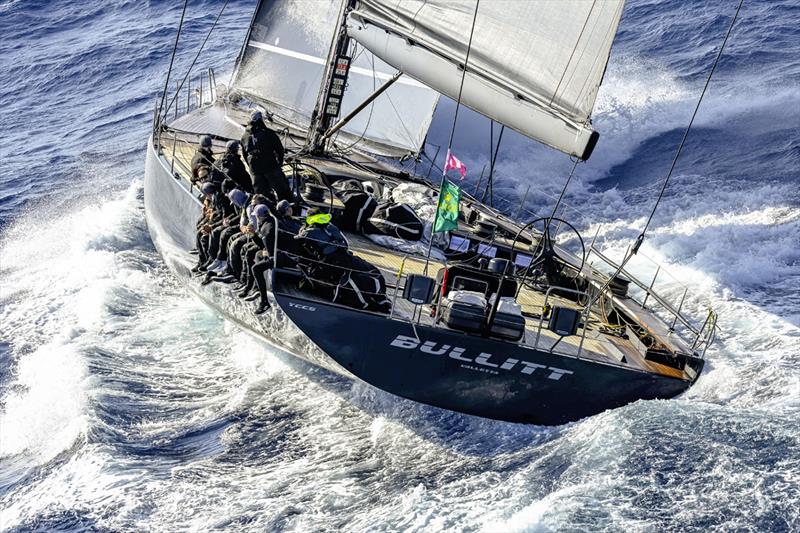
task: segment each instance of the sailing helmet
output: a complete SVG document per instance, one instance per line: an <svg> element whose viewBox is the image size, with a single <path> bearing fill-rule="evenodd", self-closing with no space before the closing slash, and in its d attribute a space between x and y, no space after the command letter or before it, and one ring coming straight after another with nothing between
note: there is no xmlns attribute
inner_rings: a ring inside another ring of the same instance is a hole
<svg viewBox="0 0 800 533"><path fill-rule="evenodd" d="M257 218L262 219L266 218L270 212L268 206L264 204L259 204L253 209L253 213Z"/></svg>
<svg viewBox="0 0 800 533"><path fill-rule="evenodd" d="M239 189L233 189L228 193L228 197L233 204L238 207L244 207L247 201L247 194Z"/></svg>
<svg viewBox="0 0 800 533"><path fill-rule="evenodd" d="M207 196L210 196L217 192L217 187L214 183L210 182L207 182L202 185L201 190L202 193Z"/></svg>
<svg viewBox="0 0 800 533"><path fill-rule="evenodd" d="M211 148L212 146L212 140L210 136L206 135L205 135L200 138L200 146L203 148Z"/></svg>
<svg viewBox="0 0 800 533"><path fill-rule="evenodd" d="M277 213L281 216L285 216L288 212L291 206L289 202L288 201L284 199L279 201L276 206Z"/></svg>
<svg viewBox="0 0 800 533"><path fill-rule="evenodd" d="M228 194L233 190L237 188L237 186L235 182L230 178L226 178L222 181L221 188L222 192L226 194L227 195Z"/></svg>
<svg viewBox="0 0 800 533"><path fill-rule="evenodd" d="M260 194L254 194L251 198L251 205L255 206L263 204L267 204L268 202L267 198L264 195Z"/></svg>
<svg viewBox="0 0 800 533"><path fill-rule="evenodd" d="M251 114L250 118L250 122L253 123L259 122L263 121L263 116L261 112L261 111L256 110Z"/></svg>
<svg viewBox="0 0 800 533"><path fill-rule="evenodd" d="M234 153L238 153L239 149L239 142L235 140L231 140L226 143L226 151L229 152Z"/></svg>

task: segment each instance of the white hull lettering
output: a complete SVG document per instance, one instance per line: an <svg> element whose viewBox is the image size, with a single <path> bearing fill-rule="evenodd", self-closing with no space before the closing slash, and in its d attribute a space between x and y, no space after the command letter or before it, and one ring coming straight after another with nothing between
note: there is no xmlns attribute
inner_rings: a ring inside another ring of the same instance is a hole
<svg viewBox="0 0 800 533"><path fill-rule="evenodd" d="M453 348L450 353L448 357L462 361L471 362L474 360L464 357L460 356L466 351L464 348Z"/></svg>
<svg viewBox="0 0 800 533"><path fill-rule="evenodd" d="M523 366L521 372L524 374L532 374L539 368L547 368L546 365L542 365L528 362L524 361L520 361Z"/></svg>
<svg viewBox="0 0 800 533"><path fill-rule="evenodd" d="M419 346L419 342L414 338L401 335L398 335L389 345L405 349L414 349Z"/></svg>
<svg viewBox="0 0 800 533"><path fill-rule="evenodd" d="M536 374L551 380L557 381L566 375L572 375L573 371L548 366L512 358L508 358L501 364L489 361L495 356L486 352L482 352L473 359L464 355L467 350L461 347L453 347L447 344L440 345L433 341L421 341L416 338L398 334L389 344L394 347L409 350L418 350L423 353L435 356L446 356L452 359L472 364L461 364L461 368L493 374L499 374L496 370L487 369L498 369L504 371L511 371L518 367L518 372L527 375ZM540 369L547 369L550 373L536 372Z"/></svg>
<svg viewBox="0 0 800 533"><path fill-rule="evenodd" d="M513 368L519 361L519 360L513 358L509 358L499 367L504 370L509 370Z"/></svg>
<svg viewBox="0 0 800 533"><path fill-rule="evenodd" d="M444 344L440 349L436 350L436 343L429 341L425 341L419 349L424 353L435 355L444 355L451 347L450 345Z"/></svg>
<svg viewBox="0 0 800 533"><path fill-rule="evenodd" d="M482 352L479 356L475 358L475 362L488 367L496 368L499 366L496 364L490 363L489 360L493 355L488 353Z"/></svg>
<svg viewBox="0 0 800 533"><path fill-rule="evenodd" d="M548 369L552 371L547 377L548 379L555 380L560 380L560 378L566 374L573 374L572 371L565 370L553 367L548 367Z"/></svg>
<svg viewBox="0 0 800 533"><path fill-rule="evenodd" d="M316 311L316 307L297 303L293 302L289 302L289 306L295 308L313 312L314 311Z"/></svg>

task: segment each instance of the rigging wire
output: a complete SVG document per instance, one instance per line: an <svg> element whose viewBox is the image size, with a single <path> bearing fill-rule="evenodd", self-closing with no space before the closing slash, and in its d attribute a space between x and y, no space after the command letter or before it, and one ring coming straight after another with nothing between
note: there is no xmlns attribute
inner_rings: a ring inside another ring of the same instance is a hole
<svg viewBox="0 0 800 533"><path fill-rule="evenodd" d="M179 94L181 89L191 73L192 69L196 63L206 44L226 8L230 0L226 0L205 37L200 47L190 65L184 77L177 88L175 94L166 109L168 111ZM186 6L186 1L184 4L184 10ZM177 46L177 38L176 40L176 48ZM173 59L174 57L174 50L173 52Z"/></svg>
<svg viewBox="0 0 800 533"><path fill-rule="evenodd" d="M576 158L571 170L558 198L555 204L551 214L549 218L554 218L560 205L578 164L581 160L578 158Z"/></svg>
<svg viewBox="0 0 800 533"><path fill-rule="evenodd" d="M477 16L480 0L476 0L475 8L473 18L463 69L458 95L456 102L456 108L454 116L453 123L448 142L448 155L450 151L456 128L460 105L467 68L476 24ZM427 275L428 268L434 235L434 228L439 211L439 203L437 200L437 207L435 212L431 229L431 234L424 267L423 271L423 275ZM445 172L442 172L440 184L440 194L445 182L446 178Z"/></svg>
<svg viewBox="0 0 800 533"><path fill-rule="evenodd" d="M627 263L638 251L644 240L646 232L661 201L689 133L711 80L742 7L744 0L740 0L713 64L710 70L692 115L665 179L658 197L655 202L645 225L642 231L632 246L628 247L625 255L617 268L600 289L590 300L584 310L587 314L596 301L603 295L611 283L622 271Z"/></svg>
<svg viewBox="0 0 800 533"><path fill-rule="evenodd" d="M164 88L159 106L158 115L160 118L162 112L168 90L168 87L176 53L176 52L184 21L188 0L184 0L179 24L173 48L166 78ZM170 109L168 105L167 110Z"/></svg>
<svg viewBox="0 0 800 533"><path fill-rule="evenodd" d="M744 0L740 0L717 55L709 73L697 103L685 132L674 157L659 194L645 225L635 245L635 249L637 250L644 238L646 232L649 227L661 200L665 192L672 174L683 148L704 96L719 62L726 44L742 7Z"/></svg>
<svg viewBox="0 0 800 533"><path fill-rule="evenodd" d="M501 123L501 128L497 142L493 152L490 142L490 166L488 180L483 194L481 198L481 203L484 203L488 192L489 196L490 206L494 208L493 185L493 180L495 165L503 135L505 129L505 125ZM491 124L493 125L494 121L492 120ZM492 134L492 141L493 139L493 133ZM493 131L493 127L490 129Z"/></svg>

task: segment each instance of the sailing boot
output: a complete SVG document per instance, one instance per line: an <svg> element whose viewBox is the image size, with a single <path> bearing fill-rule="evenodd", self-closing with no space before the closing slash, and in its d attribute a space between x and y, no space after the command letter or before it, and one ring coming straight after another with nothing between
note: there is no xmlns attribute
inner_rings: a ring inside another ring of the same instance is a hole
<svg viewBox="0 0 800 533"><path fill-rule="evenodd" d="M258 308L254 311L256 315L260 315L266 312L271 307L267 299L262 299L260 303Z"/></svg>

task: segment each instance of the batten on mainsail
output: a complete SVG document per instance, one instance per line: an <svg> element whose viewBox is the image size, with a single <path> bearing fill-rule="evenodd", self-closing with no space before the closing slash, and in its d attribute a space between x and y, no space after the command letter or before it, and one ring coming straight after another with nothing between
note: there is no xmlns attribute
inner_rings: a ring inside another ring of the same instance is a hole
<svg viewBox="0 0 800 533"><path fill-rule="evenodd" d="M232 86L239 93L266 104L270 110L287 122L301 129L308 127L315 106L336 21L342 0L321 0L313 2L296 2L289 0L272 0L259 3L233 76ZM420 151L428 130L439 95L432 89L407 76L403 76L366 109L351 120L340 132L342 145L359 140L359 148L381 155L398 156ZM345 115L396 74L396 70L360 46L353 58L340 116Z"/></svg>
<svg viewBox="0 0 800 533"><path fill-rule="evenodd" d="M622 12L624 0L484 0L479 6L461 103L530 137L571 155L585 159L590 155L598 136L591 126L590 117ZM356 8L348 17L348 33L384 61L441 93L455 99L458 94L476 4L475 0L358 0Z"/></svg>

